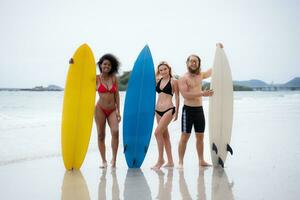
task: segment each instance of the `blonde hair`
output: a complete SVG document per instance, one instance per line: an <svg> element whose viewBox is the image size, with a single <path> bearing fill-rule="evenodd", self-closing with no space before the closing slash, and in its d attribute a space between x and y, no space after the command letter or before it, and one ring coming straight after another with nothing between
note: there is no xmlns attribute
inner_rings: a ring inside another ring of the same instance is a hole
<svg viewBox="0 0 300 200"><path fill-rule="evenodd" d="M156 73L156 77L159 77L159 67L163 65L167 66L167 67L169 70L169 75L172 79L172 69L170 65L165 61L160 62L157 66Z"/></svg>

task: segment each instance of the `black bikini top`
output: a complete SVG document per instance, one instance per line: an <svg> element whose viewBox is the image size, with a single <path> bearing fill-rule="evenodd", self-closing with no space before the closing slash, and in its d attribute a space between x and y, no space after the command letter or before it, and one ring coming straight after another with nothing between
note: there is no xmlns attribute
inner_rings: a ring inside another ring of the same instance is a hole
<svg viewBox="0 0 300 200"><path fill-rule="evenodd" d="M157 84L156 87L156 92L159 93L164 92L162 93L168 94L172 96L173 96L171 82L171 78L169 81L161 91L160 86L162 79L162 77Z"/></svg>

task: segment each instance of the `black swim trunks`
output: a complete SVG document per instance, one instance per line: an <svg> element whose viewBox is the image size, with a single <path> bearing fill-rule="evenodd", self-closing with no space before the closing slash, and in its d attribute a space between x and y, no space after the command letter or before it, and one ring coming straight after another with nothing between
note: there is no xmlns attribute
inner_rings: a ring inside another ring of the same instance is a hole
<svg viewBox="0 0 300 200"><path fill-rule="evenodd" d="M192 127L194 125L195 132L200 133L204 133L205 129L205 119L204 115L203 108L202 106L198 107L193 107L184 105L182 111L182 120L181 118L182 125L181 123L182 127L181 128L183 133L191 133Z"/></svg>

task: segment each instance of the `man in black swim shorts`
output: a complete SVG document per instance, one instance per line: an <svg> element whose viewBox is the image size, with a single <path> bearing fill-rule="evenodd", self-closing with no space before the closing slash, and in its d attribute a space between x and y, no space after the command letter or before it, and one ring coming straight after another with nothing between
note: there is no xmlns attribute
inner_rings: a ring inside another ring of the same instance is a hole
<svg viewBox="0 0 300 200"><path fill-rule="evenodd" d="M202 91L202 80L210 77L212 73L212 68L204 72L201 71L201 59L196 55L191 55L187 58L186 63L188 71L179 79L179 90L184 99L184 105L182 109L182 120L181 118L182 126L181 128L182 132L178 149L179 157L179 161L178 168L183 168L183 161L185 153L187 143L191 134L192 127L194 127L196 138L196 146L199 162L199 166L209 166L211 165L204 160L203 151L203 143L205 127L205 119L202 104L202 96L213 96L213 90L206 90ZM222 43L216 44L223 48Z"/></svg>

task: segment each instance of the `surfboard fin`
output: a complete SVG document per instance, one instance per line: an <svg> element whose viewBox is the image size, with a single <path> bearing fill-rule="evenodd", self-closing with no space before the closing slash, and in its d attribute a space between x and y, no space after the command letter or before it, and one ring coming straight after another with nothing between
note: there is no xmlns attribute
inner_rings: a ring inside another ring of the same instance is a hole
<svg viewBox="0 0 300 200"><path fill-rule="evenodd" d="M231 155L233 155L233 151L230 145L228 143L227 145L227 151L230 152Z"/></svg>
<svg viewBox="0 0 300 200"><path fill-rule="evenodd" d="M136 159L133 159L132 166L133 164L133 168L136 164Z"/></svg>
<svg viewBox="0 0 300 200"><path fill-rule="evenodd" d="M223 168L224 168L224 164L223 160L219 157L218 162L222 167Z"/></svg>
<svg viewBox="0 0 300 200"><path fill-rule="evenodd" d="M218 150L216 145L215 144L214 142L212 145L212 150L216 152L216 154L218 154Z"/></svg>
<svg viewBox="0 0 300 200"><path fill-rule="evenodd" d="M125 153L127 149L127 144L125 144L124 148L123 153Z"/></svg>

